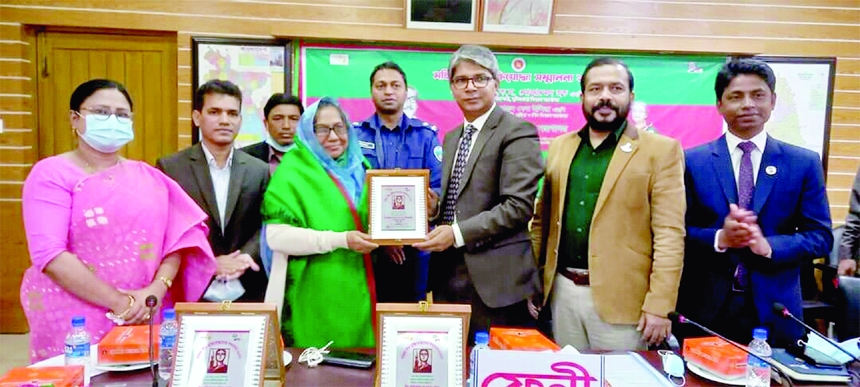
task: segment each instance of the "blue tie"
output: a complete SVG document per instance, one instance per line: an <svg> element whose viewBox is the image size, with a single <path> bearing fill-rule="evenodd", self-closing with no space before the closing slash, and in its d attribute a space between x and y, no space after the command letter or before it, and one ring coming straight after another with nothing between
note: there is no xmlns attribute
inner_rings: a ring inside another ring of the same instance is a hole
<svg viewBox="0 0 860 387"><path fill-rule="evenodd" d="M451 177L449 181L446 193L443 217L443 224L452 224L454 220L457 200L460 184L460 180L462 176L469 156L473 133L477 130L474 126L470 124L466 128L459 147Z"/></svg>

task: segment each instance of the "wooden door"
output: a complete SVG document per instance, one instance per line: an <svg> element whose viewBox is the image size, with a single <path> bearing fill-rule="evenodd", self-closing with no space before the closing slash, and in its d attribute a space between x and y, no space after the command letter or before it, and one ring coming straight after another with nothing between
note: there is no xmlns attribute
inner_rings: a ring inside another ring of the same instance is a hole
<svg viewBox="0 0 860 387"><path fill-rule="evenodd" d="M175 34L157 36L123 33L82 33L59 31L39 32L34 41L36 49L29 59L31 68L27 71L36 78L36 134L35 145L37 158L30 154L25 157L13 158L7 153L0 161L18 163L22 166L28 166L40 159L74 149L77 140L69 125L69 100L72 92L81 83L92 78L108 78L124 84L128 89L133 100L135 140L121 151L125 157L154 163L157 158L177 150L177 65L176 61L177 39ZM22 222L20 198L0 201L0 259L0 333L19 333L28 331L27 323L20 306L19 293L22 276L30 264ZM0 180L16 180L14 185L2 185L0 188L13 187L16 191L4 192L3 197L20 197L20 183L25 177L28 170L22 169L16 176L2 175ZM7 126L25 127L23 122L11 122L7 120Z"/></svg>
<svg viewBox="0 0 860 387"><path fill-rule="evenodd" d="M128 89L133 101L135 139L120 152L129 159L146 161L153 165L159 157L175 152L177 148L176 48L176 36L143 36L83 33L45 32L38 37L38 89L39 135L38 154L40 158L65 152L75 147L77 139L69 124L69 98L78 85L89 79L105 78L120 82Z"/></svg>

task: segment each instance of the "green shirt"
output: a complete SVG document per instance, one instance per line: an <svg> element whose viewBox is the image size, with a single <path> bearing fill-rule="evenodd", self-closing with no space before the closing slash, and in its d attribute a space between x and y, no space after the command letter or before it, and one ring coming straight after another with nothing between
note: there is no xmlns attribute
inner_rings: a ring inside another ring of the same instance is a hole
<svg viewBox="0 0 860 387"><path fill-rule="evenodd" d="M595 149L591 144L588 127L577 132L581 139L580 145L571 163L568 177L560 243L558 255L558 270L569 268L588 269L588 244L590 227L594 211L604 177L616 146L626 126L625 122Z"/></svg>

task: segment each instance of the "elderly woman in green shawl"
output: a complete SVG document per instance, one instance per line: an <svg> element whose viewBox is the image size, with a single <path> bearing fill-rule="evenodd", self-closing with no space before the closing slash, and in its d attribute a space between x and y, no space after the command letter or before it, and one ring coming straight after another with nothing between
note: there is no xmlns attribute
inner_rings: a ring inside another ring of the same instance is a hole
<svg viewBox="0 0 860 387"><path fill-rule="evenodd" d="M367 223L367 194L364 183L366 166L358 142L357 135L346 115L334 100L327 97L309 107L301 117L294 149L285 154L265 193L262 210L266 226L265 239L268 247L289 257L284 304L282 314L282 329L287 347L322 347L330 340L334 341L333 347L349 348L374 347L375 286L369 253L377 247L363 231Z"/></svg>

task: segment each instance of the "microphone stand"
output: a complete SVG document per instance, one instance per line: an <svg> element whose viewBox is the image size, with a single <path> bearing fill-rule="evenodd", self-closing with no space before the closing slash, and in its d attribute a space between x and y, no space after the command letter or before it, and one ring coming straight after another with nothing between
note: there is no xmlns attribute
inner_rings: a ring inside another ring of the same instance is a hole
<svg viewBox="0 0 860 387"><path fill-rule="evenodd" d="M811 332L838 349L838 350L847 355L854 361L860 362L858 358L827 337L822 334L792 314L786 307L776 302L773 306L773 312L777 315L783 318L790 318Z"/></svg>
<svg viewBox="0 0 860 387"><path fill-rule="evenodd" d="M671 312L668 316L673 322L677 322L681 324L690 324L713 336L717 337L723 340L746 353L767 364L778 374L783 381L782 386L794 387L792 380L781 370L777 367L771 359L762 358L741 345L698 323L688 319L676 312Z"/></svg>
<svg viewBox="0 0 860 387"><path fill-rule="evenodd" d="M152 377L152 387L159 387L158 376L155 369L154 356L154 344L153 339L154 333L153 331L154 309L157 304L157 297L151 295L146 298L145 303L149 311L149 317L148 321L149 331L149 366Z"/></svg>

